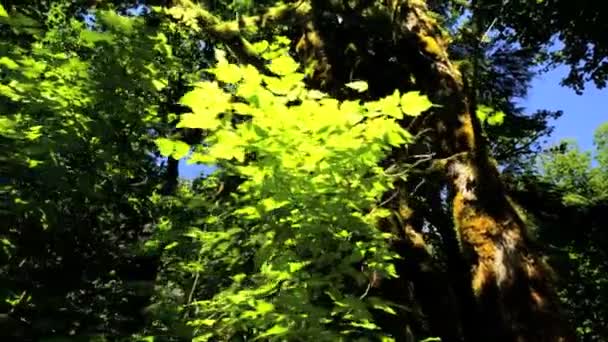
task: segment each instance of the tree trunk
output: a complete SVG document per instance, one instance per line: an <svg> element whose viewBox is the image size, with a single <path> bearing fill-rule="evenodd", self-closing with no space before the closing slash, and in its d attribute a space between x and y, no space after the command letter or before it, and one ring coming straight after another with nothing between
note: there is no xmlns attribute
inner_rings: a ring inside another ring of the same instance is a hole
<svg viewBox="0 0 608 342"><path fill-rule="evenodd" d="M442 108L431 114L434 120L429 120L435 133L434 139L436 152L443 160L439 163L451 190L451 204L454 223L460 238L462 252L470 268L472 288L476 304L469 313L477 318L475 327L469 327L468 336L479 341L560 341L573 340L571 333L559 314L558 299L552 287L551 271L544 261L531 250L525 226L504 191L496 165L489 156L479 123L471 108L460 73L450 62L447 56L447 46L428 10L424 1L416 0L402 3L397 10L400 26L400 34L406 46L412 46L412 41L417 41L422 58L427 59L426 68L417 68L416 77L422 89Z"/></svg>
<svg viewBox="0 0 608 342"><path fill-rule="evenodd" d="M396 279L388 279L380 282L379 289L385 299L408 306L411 312L420 312L425 319L420 323L420 318L407 312L396 317L391 315L391 321L385 322L381 321L377 322L398 341L407 340L403 334L404 320L415 328L411 330L419 338L423 336L438 336L444 341L463 341L462 322L467 317L460 317L458 310L461 306L458 297L452 287L452 282L448 279L449 275L437 266L437 261L426 242L422 233L424 222L422 211L416 209L408 202L409 194L401 194L389 205L394 211L394 219L389 221L389 227L383 229L391 231L396 238L392 245L401 258L396 264L396 269L400 277ZM421 326L428 327L428 331L420 330ZM409 291L411 298L406 297Z"/></svg>

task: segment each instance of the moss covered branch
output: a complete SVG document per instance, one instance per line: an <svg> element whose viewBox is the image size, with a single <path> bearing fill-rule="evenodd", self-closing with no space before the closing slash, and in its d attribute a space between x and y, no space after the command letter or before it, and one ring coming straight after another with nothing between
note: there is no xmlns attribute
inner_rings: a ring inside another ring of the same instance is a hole
<svg viewBox="0 0 608 342"><path fill-rule="evenodd" d="M180 0L177 5L166 10L167 14L198 32L202 32L214 39L227 45L241 62L261 66L261 59L246 38L258 33L263 28L292 21L307 21L311 11L311 6L308 0L303 0L269 7L260 15L242 17L237 20L225 21L206 9L200 4L195 3L190 0Z"/></svg>

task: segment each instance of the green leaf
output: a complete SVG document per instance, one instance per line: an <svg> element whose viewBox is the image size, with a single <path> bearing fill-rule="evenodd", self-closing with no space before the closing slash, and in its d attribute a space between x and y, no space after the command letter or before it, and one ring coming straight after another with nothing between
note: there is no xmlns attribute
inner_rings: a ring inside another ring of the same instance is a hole
<svg viewBox="0 0 608 342"><path fill-rule="evenodd" d="M187 161L185 162L189 165L196 164L212 164L216 162L217 158L214 157L203 153L194 151L189 157Z"/></svg>
<svg viewBox="0 0 608 342"><path fill-rule="evenodd" d="M367 82L363 81L353 81L355 82L351 82L344 85L347 87L353 89L361 93L366 91L368 90L368 86Z"/></svg>
<svg viewBox="0 0 608 342"><path fill-rule="evenodd" d="M174 150L172 154L173 158L178 159L184 158L188 153L190 149L190 147L187 143L180 141L174 141L173 144L173 148Z"/></svg>
<svg viewBox="0 0 608 342"><path fill-rule="evenodd" d="M497 111L497 110L491 107L484 105L479 105L477 109L476 114L480 122L493 126L501 125L504 121L505 113L501 111Z"/></svg>
<svg viewBox="0 0 608 342"><path fill-rule="evenodd" d="M268 49L270 45L269 45L268 41L264 40L257 42L252 44L251 46L254 52L258 54L262 54L264 52Z"/></svg>
<svg viewBox="0 0 608 342"><path fill-rule="evenodd" d="M573 193L568 193L564 195L563 194L562 199L563 203L567 205L585 205L589 204L590 200L587 198L581 195Z"/></svg>
<svg viewBox="0 0 608 342"><path fill-rule="evenodd" d="M269 69L274 73L278 75L288 75L294 73L298 69L299 65L294 59L288 56L284 55L283 56L273 59L269 65Z"/></svg>
<svg viewBox="0 0 608 342"><path fill-rule="evenodd" d="M392 308L385 302L383 300L376 297L370 297L369 299L371 304L373 308L380 310L381 310L392 315L397 315L397 312Z"/></svg>
<svg viewBox="0 0 608 342"><path fill-rule="evenodd" d="M264 77L264 81L266 84L268 89L274 93L278 95L284 95L288 94L292 90L300 83L303 78L303 74L293 73L286 76L280 78L274 77Z"/></svg>
<svg viewBox="0 0 608 342"><path fill-rule="evenodd" d="M9 69L11 70L15 70L19 68L19 66L16 62L9 58L5 56L4 56L0 58L0 65L4 66Z"/></svg>
<svg viewBox="0 0 608 342"><path fill-rule="evenodd" d="M32 159L28 159L28 167L30 168L34 168L38 166L38 165L42 163L41 161Z"/></svg>
<svg viewBox="0 0 608 342"><path fill-rule="evenodd" d="M273 198L267 198L261 201L261 202L264 208L264 210L268 212L277 209L286 205L290 203L287 201L277 201Z"/></svg>
<svg viewBox="0 0 608 342"><path fill-rule="evenodd" d="M363 119L362 108L359 102L355 101L345 101L340 104L340 110L346 115L346 119L349 125L354 125L358 123Z"/></svg>
<svg viewBox="0 0 608 342"><path fill-rule="evenodd" d="M267 330L260 335L259 335L253 340L256 340L266 338L272 336L278 336L286 334L289 330L289 328L285 326L278 324L276 324L271 328Z"/></svg>
<svg viewBox="0 0 608 342"><path fill-rule="evenodd" d="M384 98L379 101L379 107L380 111L396 119L402 119L403 115L402 111L400 107L400 97L397 89L393 94Z"/></svg>
<svg viewBox="0 0 608 342"><path fill-rule="evenodd" d="M218 81L230 84L235 84L242 79L242 73L240 67L234 64L226 63L228 62L218 63L218 65L212 70Z"/></svg>
<svg viewBox="0 0 608 342"><path fill-rule="evenodd" d="M8 17L8 13L7 12L3 6L4 5L0 4L0 17Z"/></svg>
<svg viewBox="0 0 608 342"><path fill-rule="evenodd" d="M398 276L396 269L394 264L388 264L385 270L388 276L392 277L393 278L397 278Z"/></svg>
<svg viewBox="0 0 608 342"><path fill-rule="evenodd" d="M166 80L159 80L155 79L151 81L154 87L157 91L161 91L163 89L167 87L168 83Z"/></svg>
<svg viewBox="0 0 608 342"><path fill-rule="evenodd" d="M245 218L250 219L256 219L261 217L260 213L259 212L256 207L250 206L246 207L245 207L235 210L234 213L238 215L243 215Z"/></svg>
<svg viewBox="0 0 608 342"><path fill-rule="evenodd" d="M217 59L218 64L221 63L227 63L226 52L223 50L216 48L214 48L214 54L216 61Z"/></svg>
<svg viewBox="0 0 608 342"><path fill-rule="evenodd" d="M180 99L180 103L189 107L190 107L195 114L202 114L207 115L211 113L216 114L220 113L226 110L230 107L231 95L227 93L219 87L217 83L213 82L201 82L196 85L195 89L187 93Z"/></svg>
<svg viewBox="0 0 608 342"><path fill-rule="evenodd" d="M43 127L39 125L38 126L34 126L29 128L29 129L25 135L28 140L35 140L42 136L41 130Z"/></svg>
<svg viewBox="0 0 608 342"><path fill-rule="evenodd" d="M155 337L153 336L144 336L146 337L142 337L138 339L138 341L143 342L153 342L155 341Z"/></svg>
<svg viewBox="0 0 608 342"><path fill-rule="evenodd" d="M178 242L173 242L164 247L164 250L170 250L178 246Z"/></svg>
<svg viewBox="0 0 608 342"><path fill-rule="evenodd" d="M184 142L180 141L175 141L165 138L159 138L155 140L155 143L159 149L159 151L163 156L167 157L171 156L171 157L176 159L180 159L186 156L189 152L190 146Z"/></svg>
<svg viewBox="0 0 608 342"><path fill-rule="evenodd" d="M265 314L270 312L274 310L274 305L268 302L264 301L257 301L256 304L255 308L256 310L260 314Z"/></svg>
<svg viewBox="0 0 608 342"><path fill-rule="evenodd" d="M159 138L154 141L158 148L159 148L159 152L164 156L166 157L170 156L173 152L174 147L173 142L172 140L164 138Z"/></svg>
<svg viewBox="0 0 608 342"><path fill-rule="evenodd" d="M104 42L111 43L115 40L111 33L105 32L99 32L91 30L85 30L81 32L80 33L80 38L84 41L90 43Z"/></svg>
<svg viewBox="0 0 608 342"><path fill-rule="evenodd" d="M258 86L260 85L262 80L262 76L257 69L250 65L246 65L242 70L243 83L244 82L248 86L253 87Z"/></svg>
<svg viewBox="0 0 608 342"><path fill-rule="evenodd" d="M386 137L389 144L390 145L394 147L397 147L401 145L406 142L406 141L402 135L395 131L389 131L386 133Z"/></svg>
<svg viewBox="0 0 608 342"><path fill-rule="evenodd" d="M493 110L491 107L483 105L479 105L477 109L476 114L481 123L485 122L488 116Z"/></svg>
<svg viewBox="0 0 608 342"><path fill-rule="evenodd" d="M412 91L404 94L401 98L401 108L403 112L407 115L412 116L417 116L427 110L431 108L433 104L430 101L426 95L421 95L420 91Z"/></svg>
<svg viewBox="0 0 608 342"><path fill-rule="evenodd" d="M199 110L199 112L197 113L182 114L180 121L176 126L178 128L196 128L213 130L219 127L221 123L216 117L215 113L203 113Z"/></svg>
<svg viewBox="0 0 608 342"><path fill-rule="evenodd" d="M304 267L310 264L310 262L290 262L292 263L288 263L289 268L289 272L292 273L296 272L300 270Z"/></svg>
<svg viewBox="0 0 608 342"><path fill-rule="evenodd" d="M213 326L217 321L218 320L208 319L199 319L201 320L196 320L191 323L194 325L201 325L209 327Z"/></svg>
<svg viewBox="0 0 608 342"><path fill-rule="evenodd" d="M229 160L233 158L240 162L244 161L244 157L245 151L241 144L242 142L241 137L233 132L223 131L219 134L217 143L213 144L210 148L209 153L210 156L220 159Z"/></svg>
<svg viewBox="0 0 608 342"><path fill-rule="evenodd" d="M316 100L321 99L327 97L327 94L324 93L320 91L314 89L309 91L308 92L306 96L307 98Z"/></svg>
<svg viewBox="0 0 608 342"><path fill-rule="evenodd" d="M360 322L351 322L350 325L361 328L369 330L376 330L380 328L375 324L371 322L368 320L364 320Z"/></svg>
<svg viewBox="0 0 608 342"><path fill-rule="evenodd" d="M504 122L505 114L504 112L500 111L496 111L490 115L487 119L487 121L488 125L495 126L500 125Z"/></svg>

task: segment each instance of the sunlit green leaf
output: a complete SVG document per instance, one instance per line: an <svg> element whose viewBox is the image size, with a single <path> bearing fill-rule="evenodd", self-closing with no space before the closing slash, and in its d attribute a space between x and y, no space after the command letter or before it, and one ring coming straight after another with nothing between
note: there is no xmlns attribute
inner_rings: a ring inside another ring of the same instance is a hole
<svg viewBox="0 0 608 342"><path fill-rule="evenodd" d="M209 113L221 113L230 107L231 96L220 88L217 83L211 82L201 82L196 85L195 89L184 95L180 101L180 103L190 107L194 113L208 114Z"/></svg>
<svg viewBox="0 0 608 342"><path fill-rule="evenodd" d="M324 93L314 89L309 91L308 92L306 96L308 97L306 98L315 99L321 99L326 97L328 95Z"/></svg>
<svg viewBox="0 0 608 342"><path fill-rule="evenodd" d="M295 262L287 264L289 265L289 272L292 273L296 272L300 270L309 264L309 262Z"/></svg>
<svg viewBox="0 0 608 342"><path fill-rule="evenodd" d="M180 159L186 156L190 150L190 146L184 142L180 141L174 141L173 144L173 148L174 150L172 156L176 159Z"/></svg>
<svg viewBox="0 0 608 342"><path fill-rule="evenodd" d="M101 32L90 30L85 30L80 33L80 38L85 41L91 43L95 44L93 43L103 42L110 43L114 41L114 37L110 33L106 32Z"/></svg>
<svg viewBox="0 0 608 342"><path fill-rule="evenodd" d="M262 53L268 49L270 45L267 40L263 40L252 44L252 48L255 53L260 54Z"/></svg>
<svg viewBox="0 0 608 342"><path fill-rule="evenodd" d="M162 155L166 157L171 155L173 152L174 148L174 144L172 140L164 138L159 138L155 140L155 143L159 149L159 151Z"/></svg>
<svg viewBox="0 0 608 342"><path fill-rule="evenodd" d="M16 63L16 62L9 58L5 56L1 57L0 58L0 65L1 65L11 70L15 70L15 69L19 68L19 64Z"/></svg>
<svg viewBox="0 0 608 342"><path fill-rule="evenodd" d="M278 75L288 75L294 73L299 67L298 63L292 58L288 56L284 55L272 60L268 68L274 73Z"/></svg>
<svg viewBox="0 0 608 342"><path fill-rule="evenodd" d="M253 219L260 218L261 216L259 212L256 207L250 206L248 207L244 207L239 209L235 211L235 214L240 215L242 215L249 219Z"/></svg>
<svg viewBox="0 0 608 342"><path fill-rule="evenodd" d="M28 159L28 167L30 168L34 168L38 166L38 165L42 163L40 160Z"/></svg>
<svg viewBox="0 0 608 342"><path fill-rule="evenodd" d="M285 326L278 324L276 324L271 328L265 331L260 335L255 338L255 340L256 340L273 336L278 336L286 334L289 330L289 328Z"/></svg>
<svg viewBox="0 0 608 342"><path fill-rule="evenodd" d="M242 78L242 72L240 67L234 64L223 62L225 63L220 63L212 70L218 80L221 82L232 84L239 82Z"/></svg>
<svg viewBox="0 0 608 342"><path fill-rule="evenodd" d="M264 207L265 212L266 211L271 211L282 207L288 204L290 202L286 201L277 201L273 198L267 198L261 201L261 202Z"/></svg>
<svg viewBox="0 0 608 342"><path fill-rule="evenodd" d="M394 118L398 119L402 119L403 115L402 111L400 107L400 99L399 92L396 90L393 94L388 96L384 98L379 101L379 110L384 113Z"/></svg>
<svg viewBox="0 0 608 342"><path fill-rule="evenodd" d="M380 328L375 324L371 322L368 320L364 320L360 322L351 322L350 324L353 326L362 328L368 330L376 330Z"/></svg>
<svg viewBox="0 0 608 342"><path fill-rule="evenodd" d="M417 116L427 110L431 108L433 104L430 101L426 95L422 95L419 91L412 91L404 94L401 98L401 108L403 112L407 115L412 116Z"/></svg>
<svg viewBox="0 0 608 342"><path fill-rule="evenodd" d="M274 310L274 305L268 302L264 301L257 301L255 307L257 312L261 314L265 314L270 312Z"/></svg>
<svg viewBox="0 0 608 342"><path fill-rule="evenodd" d="M205 113L201 110L199 110L198 113L191 113L182 115L180 120L176 127L179 128L193 128L208 129L212 130L217 128L221 123L215 116L216 113L211 112L209 113Z"/></svg>
<svg viewBox="0 0 608 342"><path fill-rule="evenodd" d="M164 247L164 250L170 250L178 246L179 245L178 242L173 242Z"/></svg>
<svg viewBox="0 0 608 342"><path fill-rule="evenodd" d="M160 80L154 79L156 80L152 80L153 85L157 91L161 91L162 89L166 88L168 84L166 80Z"/></svg>
<svg viewBox="0 0 608 342"><path fill-rule="evenodd" d="M217 321L218 320L208 319L203 319L199 320L196 320L191 323L194 325L201 325L209 327L213 326Z"/></svg>
<svg viewBox="0 0 608 342"><path fill-rule="evenodd" d="M504 122L505 114L505 113L501 111L497 111L488 116L487 121L488 125L495 126L500 125Z"/></svg>
<svg viewBox="0 0 608 342"><path fill-rule="evenodd" d="M353 81L355 82L351 82L344 85L347 87L353 89L359 92L364 92L368 90L368 86L367 82L363 81Z"/></svg>

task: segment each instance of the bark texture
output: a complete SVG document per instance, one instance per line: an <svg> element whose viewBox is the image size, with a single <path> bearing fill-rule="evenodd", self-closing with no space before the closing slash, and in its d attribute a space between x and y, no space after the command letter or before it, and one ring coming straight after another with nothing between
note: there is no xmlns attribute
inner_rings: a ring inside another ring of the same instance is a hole
<svg viewBox="0 0 608 342"><path fill-rule="evenodd" d="M434 114L434 120L430 121L436 133L434 138L436 153L447 160L443 165L446 178L451 191L451 204L454 223L460 238L462 252L471 272L471 285L476 305L470 313L477 318L477 329L469 327L468 338L480 341L563 341L572 339L566 325L559 315L558 300L552 287L551 270L540 257L531 250L524 224L506 195L498 172L488 153L480 126L468 100L463 80L458 70L449 61L445 39L431 17L424 1L414 0L399 5L398 12L401 35L404 39L416 39L408 36L415 35L419 41L421 53L428 59L428 67L420 70L417 79L421 80L419 85L443 108Z"/></svg>
<svg viewBox="0 0 608 342"><path fill-rule="evenodd" d="M525 226L505 193L496 167L490 158L477 120L468 101L460 73L447 58L447 44L429 14L424 1L414 0L403 4L398 9L404 37L412 33L416 34L422 45L422 52L430 59L426 75L419 75L423 89L442 105L443 109L437 112L433 121L435 132L444 132L435 137L437 153L450 160L445 163L445 170L452 195L452 208L454 223L460 236L462 250L471 272L471 286L476 302L474 316L478 317L478 330L469 329L469 337L476 340L511 341L563 341L572 339L566 325L560 317L557 298L552 286L551 271L541 258L531 250Z"/></svg>

